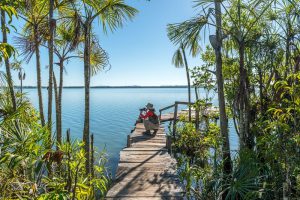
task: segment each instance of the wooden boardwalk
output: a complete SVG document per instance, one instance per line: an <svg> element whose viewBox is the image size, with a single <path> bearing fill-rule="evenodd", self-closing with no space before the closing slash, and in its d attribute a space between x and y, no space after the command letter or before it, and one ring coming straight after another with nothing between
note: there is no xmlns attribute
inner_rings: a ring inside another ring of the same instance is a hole
<svg viewBox="0 0 300 200"><path fill-rule="evenodd" d="M123 149L120 153L120 159L116 175L115 183L108 193L106 199L119 199L136 200L149 199L153 200L160 199L182 199L182 192L178 178L176 174L176 160L169 155L166 146L166 137L164 128L160 128L155 136L146 135L142 132L146 131L142 123L138 123L130 136L129 147Z"/></svg>

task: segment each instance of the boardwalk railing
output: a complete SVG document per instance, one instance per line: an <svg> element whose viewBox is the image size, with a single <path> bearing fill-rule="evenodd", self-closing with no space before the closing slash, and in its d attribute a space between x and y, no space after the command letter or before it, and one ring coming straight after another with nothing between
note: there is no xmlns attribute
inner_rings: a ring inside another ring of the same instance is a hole
<svg viewBox="0 0 300 200"><path fill-rule="evenodd" d="M159 110L160 114L160 120L161 122L168 121L173 121L173 127L172 131L173 137L175 137L176 129L176 124L178 120L178 106L180 105L184 105L191 106L195 104L196 103L191 102L190 104L189 102L175 101L175 103L174 104L163 108ZM174 109L173 116L164 120L162 118L162 112L170 109L173 108L174 106ZM195 119L196 127L199 127L199 110L196 110L195 113ZM189 120L191 120L190 118Z"/></svg>
<svg viewBox="0 0 300 200"><path fill-rule="evenodd" d="M176 129L176 125L179 119L179 116L183 114L184 115L188 115L188 120L184 119L187 121L196 123L195 124L196 130L199 130L200 119L200 115L206 119L208 119L209 115L212 113L217 111L219 109L213 108L212 107L212 103L208 103L199 107L199 104L198 106L193 102L190 103L186 102L179 101L175 101L175 103L169 106L163 108L159 110L160 114L160 121L163 122L169 121L173 122L172 127L172 134L175 139ZM179 110L179 105L185 105L189 107L188 112L187 110L188 113ZM171 109L174 108L174 112L173 113L163 114L163 112ZM191 110L191 107L193 107L196 109ZM192 113L190 115L189 111L190 112ZM216 120L218 119L216 116Z"/></svg>

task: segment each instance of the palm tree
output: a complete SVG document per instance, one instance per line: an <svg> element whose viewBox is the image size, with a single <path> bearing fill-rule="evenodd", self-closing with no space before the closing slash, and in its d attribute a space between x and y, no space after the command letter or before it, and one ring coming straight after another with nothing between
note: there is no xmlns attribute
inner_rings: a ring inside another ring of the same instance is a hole
<svg viewBox="0 0 300 200"><path fill-rule="evenodd" d="M53 84L53 45L54 35L55 23L55 19L53 19L54 5L54 0L49 0L49 33L50 31L48 44L49 50L49 75L48 94L48 121L49 137L49 143L51 144L51 138L52 120L52 103L53 95L52 97L53 91L52 92Z"/></svg>
<svg viewBox="0 0 300 200"><path fill-rule="evenodd" d="M25 80L26 74L24 71L25 70L21 67L19 68L18 77L20 81L21 93L22 95L23 92L23 80Z"/></svg>
<svg viewBox="0 0 300 200"><path fill-rule="evenodd" d="M18 72L18 78L20 81L20 91L22 95L23 92L23 80L25 80L26 76L26 74L23 67L22 66L22 62L17 60L15 60L11 63L11 67L13 70L17 70Z"/></svg>
<svg viewBox="0 0 300 200"><path fill-rule="evenodd" d="M218 0L214 0L215 9L216 27L216 35L215 37L216 41L214 46L213 47L215 51L216 61L216 73L218 92L219 107L220 117L220 126L221 134L223 139L222 142L223 166L223 171L225 175L225 176L231 174L232 170L229 139L228 132L228 119L226 113L226 108L224 90L223 70L222 67L222 54L221 52L223 36L222 35L222 19L221 4ZM227 196L227 192L224 192L223 196L222 194L222 199L225 200ZM226 178L222 181L226 183ZM213 37L211 37L212 39L213 40ZM213 41L210 42L212 42L213 45Z"/></svg>
<svg viewBox="0 0 300 200"><path fill-rule="evenodd" d="M17 104L16 106L16 101L14 89L12 77L11 73L10 68L9 58L7 56L4 60L5 64L7 79L10 94L13 107L14 110L16 110ZM6 13L3 6L3 9L1 9L1 24L2 34L3 44L7 44L8 43L7 38L7 30L6 17Z"/></svg>
<svg viewBox="0 0 300 200"><path fill-rule="evenodd" d="M91 61L91 53L93 50L93 37L92 39L93 22L98 19L102 26L105 33L107 33L107 29L110 29L112 31L119 27L122 27L124 21L128 19L132 19L137 12L137 10L125 4L123 0L104 0L102 1L92 0L87 2L86 1L72 2L73 11L72 14L72 20L68 17L65 21L73 20L76 25L78 32L81 32L83 36L83 46L84 74L85 96L85 110L84 123L83 136L84 148L86 155L86 173L89 174L90 168L90 144L89 140L90 136L90 80L92 72L91 69L92 64Z"/></svg>
<svg viewBox="0 0 300 200"><path fill-rule="evenodd" d="M180 46L175 52L172 59L172 63L176 66L174 67L185 67L186 73L187 82L188 86L188 94L189 112L189 121L191 121L191 87L190 80L189 69L187 60L185 51L185 47L181 42Z"/></svg>
<svg viewBox="0 0 300 200"><path fill-rule="evenodd" d="M83 42L82 37L75 34L75 30L76 32L75 24L69 24L67 25L62 23L59 24L56 32L57 36L54 41L55 41L54 46L54 52L58 59L58 63L54 63L59 67L59 82L57 88L57 82L54 76L56 111L56 128L57 142L60 144L62 140L62 95L64 76L65 66L65 62L68 62L70 59L77 58L83 59L83 55L79 48L79 44ZM93 74L97 72L100 69L105 67L108 63L108 57L106 53L99 45L95 45L98 41L97 42L95 35L93 38L93 44L91 60L91 65ZM73 51L78 50L77 53ZM96 53L100 51L102 53Z"/></svg>
<svg viewBox="0 0 300 200"><path fill-rule="evenodd" d="M79 57L78 56L71 54L75 49L76 47L73 46L73 35L72 30L68 29L65 25L60 24L57 29L57 36L54 40L53 50L58 59L58 63L54 63L59 67L59 78L58 89L57 91L57 86L55 78L55 76L53 76L54 80L55 98L56 110L56 133L57 143L61 145L62 137L62 98L63 82L64 78L63 78L65 67L65 62L66 62L72 58L77 57Z"/></svg>
<svg viewBox="0 0 300 200"><path fill-rule="evenodd" d="M223 80L222 63L222 56L221 52L222 44L222 32L221 9L221 5L219 1L215 0L214 3L215 7L215 11L214 13L216 21L215 25L216 29L215 44L212 44L215 50L216 58L216 75L217 81L219 102L220 122L221 125L220 130L223 140L222 144L224 181L226 180L226 176L230 175L232 170L231 161L229 140L228 129L227 117L226 112ZM197 48L201 33L202 28L209 23L209 16L213 10L209 10L209 12L204 15L199 16L183 22L178 24L174 24L168 25L169 32L175 33L169 36L172 41L176 44L184 42L190 47L191 51L196 53ZM197 6L202 5L206 1L199 1ZM227 196L226 191L222 196L223 200Z"/></svg>
<svg viewBox="0 0 300 200"><path fill-rule="evenodd" d="M43 37L44 39L47 32L47 23L46 19L47 17L47 13L45 13L47 6L47 1L29 0L31 1L26 1L26 5L21 7L19 10L20 12L20 17L26 22L23 30L23 34L17 38L16 46L21 50L21 55L23 55L26 62L29 62L34 54L36 59L37 81L37 85L39 105L39 110L41 121L42 126L45 126L45 119L44 114L43 103L41 77L41 64L40 51L40 47L43 42Z"/></svg>

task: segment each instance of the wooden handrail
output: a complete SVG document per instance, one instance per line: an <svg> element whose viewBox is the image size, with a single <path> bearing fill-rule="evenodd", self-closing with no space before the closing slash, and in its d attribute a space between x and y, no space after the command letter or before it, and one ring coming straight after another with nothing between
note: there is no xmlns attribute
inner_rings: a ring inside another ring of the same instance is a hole
<svg viewBox="0 0 300 200"><path fill-rule="evenodd" d="M175 106L175 104L168 106L163 108L158 111L161 112L165 110L169 109Z"/></svg>
<svg viewBox="0 0 300 200"><path fill-rule="evenodd" d="M196 103L193 102L189 103L189 102L175 101L175 105L176 104L180 105L178 104L187 105L192 105Z"/></svg>
<svg viewBox="0 0 300 200"><path fill-rule="evenodd" d="M177 105L181 104L184 105L188 105L190 104L188 102L176 101L174 102L176 103L169 106L163 108L158 111L161 112L165 110L169 109L173 107L177 104ZM192 105L195 103L193 102L190 103Z"/></svg>

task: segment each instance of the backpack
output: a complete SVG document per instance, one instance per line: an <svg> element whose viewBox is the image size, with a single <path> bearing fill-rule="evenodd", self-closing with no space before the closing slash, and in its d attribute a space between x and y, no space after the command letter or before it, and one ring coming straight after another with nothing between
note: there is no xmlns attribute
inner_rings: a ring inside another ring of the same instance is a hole
<svg viewBox="0 0 300 200"><path fill-rule="evenodd" d="M158 116L154 113L153 112L153 116L149 117L149 121L154 124L158 124L159 122Z"/></svg>

